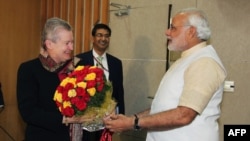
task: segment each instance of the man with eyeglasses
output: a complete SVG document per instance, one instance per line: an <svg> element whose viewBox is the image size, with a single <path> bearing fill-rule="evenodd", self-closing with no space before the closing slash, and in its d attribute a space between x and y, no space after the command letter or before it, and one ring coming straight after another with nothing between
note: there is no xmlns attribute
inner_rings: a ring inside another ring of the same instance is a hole
<svg viewBox="0 0 250 141"><path fill-rule="evenodd" d="M220 108L223 92L223 86L226 76L226 71L221 61L212 45L207 45L206 41L209 39L211 33L205 14L200 10L193 8L189 8L181 11L174 16L170 28L166 30L166 35L169 42L168 49L172 51L180 51L182 52L181 56L169 69L165 74L162 80L152 103L151 108L131 116L126 116L121 114L117 115L110 115L104 119L105 127L114 132L120 132L133 129L138 130L143 129L148 130L146 141L219 141L219 130L218 119L221 113Z"/></svg>
<svg viewBox="0 0 250 141"><path fill-rule="evenodd" d="M106 52L109 46L109 45L111 33L111 30L109 26L105 24L96 24L92 30L92 41L93 43L92 50L82 53L77 55L77 57L81 58L84 65L95 65L101 67L104 71L106 78L107 79L111 81L113 85L113 91L112 95L116 101L117 103L116 113L120 113L123 114L125 113L124 98L123 77L123 71L122 64L121 60ZM102 131L90 132L84 131L83 134L83 141L99 141L101 136Z"/></svg>

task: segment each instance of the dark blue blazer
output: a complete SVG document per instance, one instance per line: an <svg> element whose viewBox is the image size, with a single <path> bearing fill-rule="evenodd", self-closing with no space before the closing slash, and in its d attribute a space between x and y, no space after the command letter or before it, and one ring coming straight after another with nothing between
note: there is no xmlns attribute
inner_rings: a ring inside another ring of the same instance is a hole
<svg viewBox="0 0 250 141"><path fill-rule="evenodd" d="M117 102L117 106L119 107L119 113L124 114L125 114L124 96L123 78L123 71L122 64L121 60L107 53L106 56L107 56L107 60L109 72L109 80L112 82L113 86L113 92L112 96L114 97ZM91 49L90 51L89 51L76 55L77 57L81 58L81 64L86 65L94 65L94 57Z"/></svg>

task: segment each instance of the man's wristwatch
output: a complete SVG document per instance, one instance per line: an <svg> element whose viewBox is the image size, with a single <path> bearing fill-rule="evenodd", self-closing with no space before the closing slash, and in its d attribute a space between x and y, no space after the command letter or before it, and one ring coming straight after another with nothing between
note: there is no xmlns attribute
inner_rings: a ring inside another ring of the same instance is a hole
<svg viewBox="0 0 250 141"><path fill-rule="evenodd" d="M134 130L136 130L136 131L141 129L141 128L138 124L139 120L138 116L135 114L134 113L135 118L134 123Z"/></svg>

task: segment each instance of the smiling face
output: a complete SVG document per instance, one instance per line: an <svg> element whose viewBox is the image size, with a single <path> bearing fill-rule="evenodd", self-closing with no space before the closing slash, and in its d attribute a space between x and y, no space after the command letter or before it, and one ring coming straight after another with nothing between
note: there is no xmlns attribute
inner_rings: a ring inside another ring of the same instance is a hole
<svg viewBox="0 0 250 141"><path fill-rule="evenodd" d="M93 43L93 47L96 52L100 55L101 55L105 52L109 45L110 39L110 32L109 34L108 30L104 29L97 29L95 34L96 35L92 36Z"/></svg>
<svg viewBox="0 0 250 141"><path fill-rule="evenodd" d="M46 42L47 50L50 57L57 63L61 63L66 61L72 58L73 44L74 46L73 32L62 28L59 28L56 34L56 40L54 41L50 40L52 39L47 39Z"/></svg>

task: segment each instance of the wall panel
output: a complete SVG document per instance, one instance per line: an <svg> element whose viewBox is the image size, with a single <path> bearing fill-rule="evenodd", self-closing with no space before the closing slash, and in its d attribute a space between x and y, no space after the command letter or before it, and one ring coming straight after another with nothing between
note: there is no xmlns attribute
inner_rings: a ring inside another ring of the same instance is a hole
<svg viewBox="0 0 250 141"><path fill-rule="evenodd" d="M41 24L40 17L40 7L41 5L39 0L0 0L0 25L1 29L0 40L0 81L2 85L3 94L5 103L5 108L0 114L0 141L22 141L24 138L24 133L25 125L19 114L17 107L16 94L16 79L17 69L20 63L30 59L38 56L38 53L40 45L40 30Z"/></svg>

